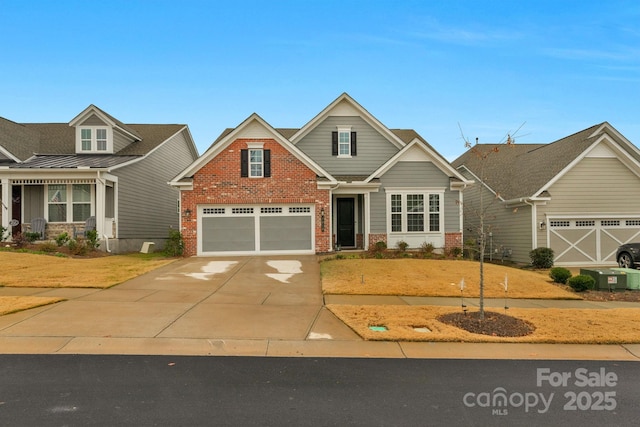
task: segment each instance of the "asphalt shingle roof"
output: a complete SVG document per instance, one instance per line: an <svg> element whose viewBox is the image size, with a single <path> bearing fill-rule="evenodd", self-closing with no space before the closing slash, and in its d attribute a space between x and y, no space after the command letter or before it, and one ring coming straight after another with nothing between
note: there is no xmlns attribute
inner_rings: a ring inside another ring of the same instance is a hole
<svg viewBox="0 0 640 427"><path fill-rule="evenodd" d="M451 163L456 168L465 167L496 192L505 200L509 200L533 196L599 138L604 133L592 134L606 122L604 122L548 144L514 144L510 145L500 144L477 144ZM476 152L489 153L485 161ZM617 136L607 133L613 140L620 141ZM639 157L636 152L628 151L634 157Z"/></svg>

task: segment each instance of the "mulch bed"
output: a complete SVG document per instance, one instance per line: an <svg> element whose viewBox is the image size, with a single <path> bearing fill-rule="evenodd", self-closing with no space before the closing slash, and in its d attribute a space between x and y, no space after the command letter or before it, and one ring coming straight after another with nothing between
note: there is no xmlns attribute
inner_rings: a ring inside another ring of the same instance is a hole
<svg viewBox="0 0 640 427"><path fill-rule="evenodd" d="M528 322L511 316L489 311L484 311L484 320L480 320L479 312L459 312L443 315L436 318L441 322L465 330L472 333L501 337L517 337L529 335L535 330L535 326Z"/></svg>

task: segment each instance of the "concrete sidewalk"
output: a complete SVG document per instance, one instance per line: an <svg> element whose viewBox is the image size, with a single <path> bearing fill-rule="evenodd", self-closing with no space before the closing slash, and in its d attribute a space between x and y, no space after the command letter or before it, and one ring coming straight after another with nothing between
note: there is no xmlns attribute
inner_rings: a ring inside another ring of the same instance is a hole
<svg viewBox="0 0 640 427"><path fill-rule="evenodd" d="M315 256L297 257L191 258L181 260L109 289L31 288L0 288L0 295L63 296L67 301L0 317L0 353L37 354L126 354L260 356L412 358L634 360L640 360L640 345L484 344L417 342L382 342L364 341L324 307L323 303L352 304L460 305L460 298L349 296L322 296L318 261ZM512 307L614 308L636 303L601 303L578 301L511 300L507 304ZM486 307L504 307L504 300L485 300ZM477 304L477 300L464 298L467 305Z"/></svg>

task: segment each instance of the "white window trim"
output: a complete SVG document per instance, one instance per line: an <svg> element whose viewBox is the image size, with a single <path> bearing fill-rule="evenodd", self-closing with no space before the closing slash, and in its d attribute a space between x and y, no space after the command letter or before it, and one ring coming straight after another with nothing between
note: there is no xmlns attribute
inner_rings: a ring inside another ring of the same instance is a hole
<svg viewBox="0 0 640 427"><path fill-rule="evenodd" d="M259 148L253 147L249 147L247 156L248 166L247 164L248 170L248 178L264 178L264 150L261 145ZM252 151L261 151L261 162L251 162L251 155ZM260 175L254 175L252 171L252 165L257 165L260 164Z"/></svg>
<svg viewBox="0 0 640 427"><path fill-rule="evenodd" d="M444 200L445 188L385 188L387 205L386 209L387 225L387 233L392 235L411 234L444 234ZM423 195L423 220L425 231L408 231L408 225L407 196L408 194L415 195ZM391 195L401 195L402 231L392 231ZM439 231L430 231L430 219L429 200L429 195L439 195Z"/></svg>
<svg viewBox="0 0 640 427"><path fill-rule="evenodd" d="M73 218L73 187L74 183L70 183L68 184L63 184L67 186L66 187L67 200L66 201L66 222L53 222L62 224L65 223L74 223ZM48 188L50 184L44 184L44 200L45 204L44 209L44 216L47 222L52 222L49 219L49 209ZM77 183L80 184L85 184L90 186L90 193L91 197L90 202L90 215L95 217L95 185L83 183Z"/></svg>
<svg viewBox="0 0 640 427"><path fill-rule="evenodd" d="M338 136L338 153L337 157L340 158L351 158L351 127L339 127L337 128ZM348 150L348 154L341 154L340 149L340 134L342 133L347 133L348 137L348 144L347 142Z"/></svg>
<svg viewBox="0 0 640 427"><path fill-rule="evenodd" d="M92 153L109 154L113 153L113 131L111 127L107 126L76 126L76 153ZM106 129L106 150L97 150L97 129ZM91 130L91 150L82 150L82 130L87 129Z"/></svg>

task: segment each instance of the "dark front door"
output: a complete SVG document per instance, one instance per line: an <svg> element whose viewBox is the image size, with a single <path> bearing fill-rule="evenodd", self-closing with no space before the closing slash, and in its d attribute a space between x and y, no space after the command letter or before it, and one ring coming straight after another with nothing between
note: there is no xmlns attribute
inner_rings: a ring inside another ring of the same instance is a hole
<svg viewBox="0 0 640 427"><path fill-rule="evenodd" d="M13 186L12 189L11 219L13 220L10 224L16 224L12 226L11 232L13 237L14 236L22 231L21 223L22 223L21 213L22 209L21 204L22 186Z"/></svg>
<svg viewBox="0 0 640 427"><path fill-rule="evenodd" d="M354 198L339 198L337 201L337 244L343 247L355 247L355 231Z"/></svg>

